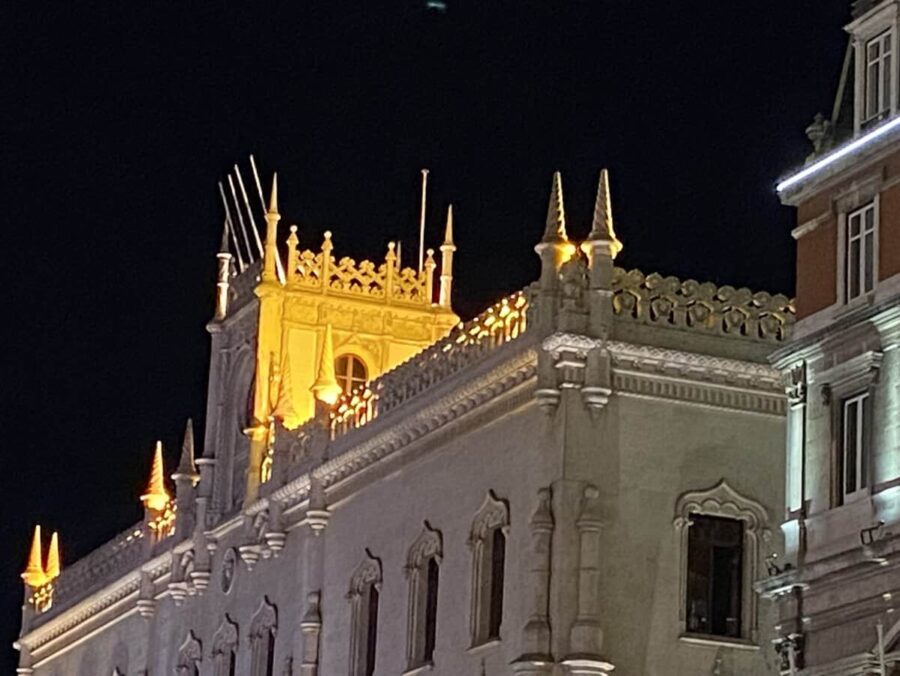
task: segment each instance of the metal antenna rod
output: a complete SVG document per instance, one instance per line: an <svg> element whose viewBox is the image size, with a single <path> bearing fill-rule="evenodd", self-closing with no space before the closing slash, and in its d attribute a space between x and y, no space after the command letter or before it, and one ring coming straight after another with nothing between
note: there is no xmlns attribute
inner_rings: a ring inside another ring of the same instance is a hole
<svg viewBox="0 0 900 676"><path fill-rule="evenodd" d="M424 248L426 197L428 169L421 169L422 178L421 203L420 224L419 241L418 272L422 274L424 263Z"/></svg>
<svg viewBox="0 0 900 676"><path fill-rule="evenodd" d="M254 157L251 153L250 158L251 167L254 177L263 214L267 212L264 196Z"/></svg>
<svg viewBox="0 0 900 676"><path fill-rule="evenodd" d="M264 218L268 211L264 199L261 184L253 155L251 153L250 159L255 181L257 188ZM256 235L257 243L260 248L260 255L263 256L263 250L254 220L251 212L242 180L237 165L234 166L237 173L239 182L243 193L248 212L253 223L254 234ZM276 270L279 280L283 285L286 281L285 271L280 256L276 256Z"/></svg>
<svg viewBox="0 0 900 676"><path fill-rule="evenodd" d="M254 262L253 252L251 247L250 242L243 219L241 212L239 208L234 184L231 176L229 173L228 180L229 184L242 233L243 239L246 245L249 260L251 264Z"/></svg>
<svg viewBox="0 0 900 676"><path fill-rule="evenodd" d="M237 180L246 208L257 247L260 257L264 255L263 245L250 207L249 202L243 181L237 163L234 167Z"/></svg>
<svg viewBox="0 0 900 676"><path fill-rule="evenodd" d="M232 220L231 218L230 211L225 194L223 186L221 181L218 181L218 187L225 210L226 218L226 224L230 234L233 245L234 245L238 261L240 271L243 272L246 267L242 256Z"/></svg>

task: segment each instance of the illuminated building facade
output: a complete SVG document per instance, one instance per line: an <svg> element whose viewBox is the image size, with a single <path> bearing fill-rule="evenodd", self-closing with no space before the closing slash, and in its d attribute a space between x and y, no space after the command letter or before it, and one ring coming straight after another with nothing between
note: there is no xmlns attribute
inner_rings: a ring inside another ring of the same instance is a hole
<svg viewBox="0 0 900 676"><path fill-rule="evenodd" d="M301 250L296 229L280 240L276 190L268 205L263 258L254 265L239 262L225 241L220 260L204 442L197 458L190 426L170 484L158 451L144 501L146 518L84 559L60 569L42 563L39 534L26 572L19 673L40 676L124 674L363 676L427 672L441 674L776 674L773 605L752 592L769 556L782 550L777 533L783 502L782 460L787 402L780 375L766 360L790 333L794 307L784 296L619 269L613 262L623 245L614 233L607 172L600 177L592 224L584 241L570 240L560 175L554 175L546 223L536 249L541 265L540 279L461 324L451 309L453 226L448 218L438 266L429 252L420 270L401 269L393 246L380 264L335 258L330 235L316 252Z"/></svg>
<svg viewBox="0 0 900 676"><path fill-rule="evenodd" d="M781 201L797 209L797 321L792 339L773 355L773 363L785 376L789 397L784 535L787 562L759 587L765 598L773 599L780 610L776 629L785 674L900 674L900 618L896 615L900 560L900 250L900 113L898 108L900 5L896 0L856 1L848 30L850 41L832 118L818 116L807 131L816 149L805 167L778 184Z"/></svg>

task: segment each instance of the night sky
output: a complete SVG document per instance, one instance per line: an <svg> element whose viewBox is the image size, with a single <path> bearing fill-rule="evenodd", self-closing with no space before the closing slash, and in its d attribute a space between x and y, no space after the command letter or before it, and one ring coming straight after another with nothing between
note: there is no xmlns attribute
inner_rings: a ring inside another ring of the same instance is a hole
<svg viewBox="0 0 900 676"><path fill-rule="evenodd" d="M438 245L446 204L453 201L457 242L455 306L467 318L499 296L535 280L539 268L533 248L542 231L552 171L562 170L570 236L587 234L598 169L610 167L616 230L626 247L618 262L627 267L787 293L793 290L792 212L778 204L773 181L810 152L803 130L816 111L830 112L846 43L841 27L849 18L849 0L781 0L678 2L627 0L449 1L446 14L427 10L422 2L295 2L282 5L148 2L6 3L0 86L0 196L3 243L2 473L0 592L0 672L12 672L22 590L19 578L34 522L60 531L64 566L137 521L154 439L163 439L173 466L185 418L192 415L202 431L209 342L204 328L213 311L215 256L223 219L215 183L253 152L266 178L277 169L283 228L296 222L303 246L319 246L323 230L333 229L337 255L381 258L387 240L400 238L410 263L417 244L419 169L429 167L428 244Z"/></svg>

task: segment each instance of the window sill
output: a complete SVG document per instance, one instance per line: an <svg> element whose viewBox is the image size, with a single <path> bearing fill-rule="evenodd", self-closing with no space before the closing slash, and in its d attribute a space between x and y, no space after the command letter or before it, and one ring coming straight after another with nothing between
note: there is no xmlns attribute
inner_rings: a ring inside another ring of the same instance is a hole
<svg viewBox="0 0 900 676"><path fill-rule="evenodd" d="M683 634L679 636L679 641L685 643L693 645L715 647L725 647L748 651L759 651L759 646L748 639L733 638L702 634Z"/></svg>
<svg viewBox="0 0 900 676"><path fill-rule="evenodd" d="M403 672L403 676L410 676L414 674L421 674L433 670L434 666L433 661L429 661L420 665L408 668L407 670Z"/></svg>
<svg viewBox="0 0 900 676"><path fill-rule="evenodd" d="M469 647L466 652L471 655L476 655L487 652L503 643L500 638L493 638Z"/></svg>

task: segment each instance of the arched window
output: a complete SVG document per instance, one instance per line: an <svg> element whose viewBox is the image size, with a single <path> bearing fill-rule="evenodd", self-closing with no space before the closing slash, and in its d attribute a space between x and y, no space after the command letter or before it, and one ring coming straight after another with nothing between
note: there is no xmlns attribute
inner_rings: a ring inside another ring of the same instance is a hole
<svg viewBox="0 0 900 676"><path fill-rule="evenodd" d="M202 658L202 649L199 641L191 630L185 640L179 649L178 655L178 659L175 671L176 676L199 676L200 672L199 664Z"/></svg>
<svg viewBox="0 0 900 676"><path fill-rule="evenodd" d="M213 638L212 656L214 667L214 676L237 676L237 662L238 626L226 615L225 619L217 630Z"/></svg>
<svg viewBox="0 0 900 676"><path fill-rule="evenodd" d="M473 551L471 629L473 647L499 638L503 616L506 541L509 527L509 512L507 504L489 492L476 516L470 533L469 544Z"/></svg>
<svg viewBox="0 0 900 676"><path fill-rule="evenodd" d="M367 550L363 561L357 568L352 578L348 595L351 605L350 676L370 676L374 675L377 646L377 633L379 600L382 578L381 562Z"/></svg>
<svg viewBox="0 0 900 676"><path fill-rule="evenodd" d="M275 639L277 631L277 609L265 598L251 621L250 630L251 660L251 676L274 676Z"/></svg>
<svg viewBox="0 0 900 676"><path fill-rule="evenodd" d="M406 570L409 580L407 651L408 670L433 663L436 638L439 568L442 556L442 541L441 534L432 528L426 520L424 529L409 551Z"/></svg>
<svg viewBox="0 0 900 676"><path fill-rule="evenodd" d="M352 354L345 354L336 358L335 363L335 370L337 382L346 394L367 381L367 369L364 362L358 357Z"/></svg>
<svg viewBox="0 0 900 676"><path fill-rule="evenodd" d="M674 523L681 539L681 577L680 629L683 638L688 640L692 637L705 638L757 640L756 596L751 585L756 580L760 546L770 536L765 508L757 502L738 493L723 480L710 489L685 493L677 500Z"/></svg>

